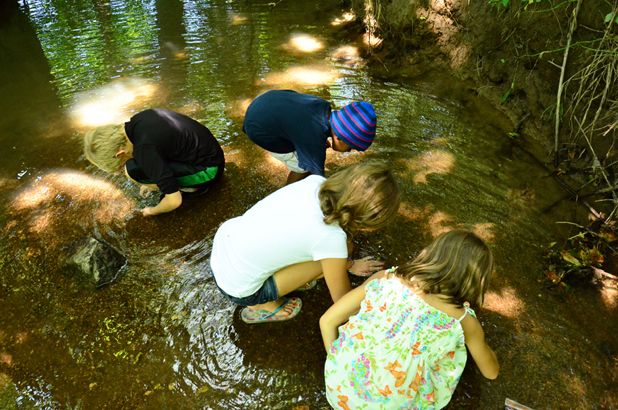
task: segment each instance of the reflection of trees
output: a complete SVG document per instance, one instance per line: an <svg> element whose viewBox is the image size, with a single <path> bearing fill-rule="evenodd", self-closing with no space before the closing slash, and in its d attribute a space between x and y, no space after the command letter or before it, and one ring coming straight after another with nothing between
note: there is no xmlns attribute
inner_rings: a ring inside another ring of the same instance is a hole
<svg viewBox="0 0 618 410"><path fill-rule="evenodd" d="M156 4L157 14L157 21L159 26L158 37L160 54L162 58L161 67L161 77L162 81L168 89L172 99L181 98L186 91L185 86L187 72L185 58L186 60L186 44L184 36L185 30L183 18L184 14L183 2L180 0L158 0Z"/></svg>
<svg viewBox="0 0 618 410"><path fill-rule="evenodd" d="M134 59L143 58L145 54L151 53L156 40L154 18L154 13L147 4L137 2L129 4L122 3L105 5L89 0L66 1L62 0L53 0L45 3L34 1L30 2L30 17L37 30L42 47L51 67L51 71L62 98L70 97L75 90L83 90L91 88L115 76Z"/></svg>
<svg viewBox="0 0 618 410"><path fill-rule="evenodd" d="M60 103L54 90L50 85L50 68L33 27L22 9L17 8L17 2L0 2L0 93L2 97L0 101L0 155L3 165L3 171L10 170L12 177L17 172L12 166L12 162L17 160L13 147L25 145L27 152L31 150L31 144L35 136L53 133L61 116L59 110Z"/></svg>

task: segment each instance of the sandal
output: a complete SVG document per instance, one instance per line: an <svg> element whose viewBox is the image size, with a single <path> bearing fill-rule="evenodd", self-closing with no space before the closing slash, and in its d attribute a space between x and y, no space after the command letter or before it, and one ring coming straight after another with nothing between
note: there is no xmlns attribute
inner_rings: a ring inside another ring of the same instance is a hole
<svg viewBox="0 0 618 410"><path fill-rule="evenodd" d="M312 289L316 287L317 283L317 279L316 281L315 279L310 281L296 289L298 291L307 291Z"/></svg>
<svg viewBox="0 0 618 410"><path fill-rule="evenodd" d="M241 317L242 321L248 324L252 324L272 322L285 321L289 320L295 317L300 313L302 306L302 302L300 298L296 297L290 298L283 298L283 303L273 311L271 312L261 309L251 309L247 307L243 308L241 312ZM290 314L283 316L277 316L276 314L288 305L293 308Z"/></svg>

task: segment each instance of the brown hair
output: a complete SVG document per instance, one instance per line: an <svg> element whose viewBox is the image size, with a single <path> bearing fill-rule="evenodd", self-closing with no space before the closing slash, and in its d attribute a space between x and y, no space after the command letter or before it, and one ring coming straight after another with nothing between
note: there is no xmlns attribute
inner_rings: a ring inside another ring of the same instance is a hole
<svg viewBox="0 0 618 410"><path fill-rule="evenodd" d="M396 272L397 276L415 284L424 292L443 295L449 303L462 307L465 301L481 306L489 283L489 276L493 269L493 256L490 249L478 236L471 232L463 230L455 230L440 235L413 260L402 267Z"/></svg>
<svg viewBox="0 0 618 410"><path fill-rule="evenodd" d="M123 125L104 125L96 128L85 135L84 142L84 153L87 159L94 165L103 170L111 173L115 173L119 171L123 163L123 159L116 157L116 153L127 144L127 139L125 134Z"/></svg>
<svg viewBox="0 0 618 410"><path fill-rule="evenodd" d="M370 161L350 166L330 176L322 185L319 192L320 207L324 215L324 223L329 224L337 223L347 234L353 234L360 229L377 229L385 226L398 210L400 202L400 194L395 178L386 164L374 161Z"/></svg>

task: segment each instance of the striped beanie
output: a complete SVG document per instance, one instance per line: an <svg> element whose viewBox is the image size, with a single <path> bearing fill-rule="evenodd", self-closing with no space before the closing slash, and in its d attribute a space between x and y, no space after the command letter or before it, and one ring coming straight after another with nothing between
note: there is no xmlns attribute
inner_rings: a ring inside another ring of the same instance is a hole
<svg viewBox="0 0 618 410"><path fill-rule="evenodd" d="M360 151L365 151L372 143L375 137L376 131L376 114L372 104L365 102L354 102L345 106L340 110L333 111L330 118L332 130L335 136L347 143L350 147Z"/></svg>

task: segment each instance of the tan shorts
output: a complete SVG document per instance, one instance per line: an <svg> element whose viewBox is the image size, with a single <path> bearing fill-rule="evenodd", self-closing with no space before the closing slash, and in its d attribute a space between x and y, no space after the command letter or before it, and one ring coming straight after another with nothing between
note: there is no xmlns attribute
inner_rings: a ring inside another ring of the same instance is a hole
<svg viewBox="0 0 618 410"><path fill-rule="evenodd" d="M297 155L295 151L288 153L277 153L269 152L272 157L284 163L289 170L293 172L299 173L303 173L308 172L303 169L299 167Z"/></svg>

